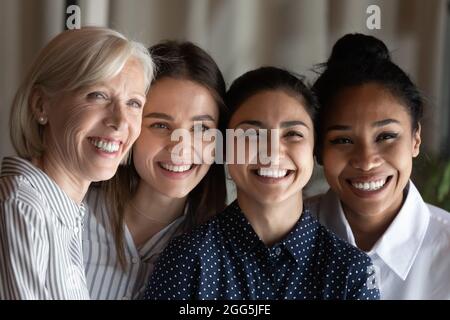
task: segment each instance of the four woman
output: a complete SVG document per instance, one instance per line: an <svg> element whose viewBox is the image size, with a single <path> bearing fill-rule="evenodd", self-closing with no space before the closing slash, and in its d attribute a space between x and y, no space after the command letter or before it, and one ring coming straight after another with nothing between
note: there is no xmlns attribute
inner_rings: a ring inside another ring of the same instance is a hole
<svg viewBox="0 0 450 320"><path fill-rule="evenodd" d="M450 229L447 212L425 204L410 179L412 158L419 154L422 98L406 74L391 61L385 45L376 38L350 34L338 41L312 92L293 73L269 66L248 72L234 82L225 96L225 82L216 64L206 52L191 43L163 42L147 50L114 31L100 28L84 28L58 35L43 51L17 95L12 109L11 134L19 157L4 158L0 180L0 299L139 299L376 299L380 298L418 299L450 298L450 286L443 280L449 271ZM206 139L206 133L215 128L225 137L225 127L234 132L230 140L227 134L228 170L237 187L237 200L225 208L225 170L208 150L215 143L217 152L223 152L217 140ZM314 163L314 148L331 188L327 194L304 201L301 191L311 177ZM156 66L155 78L147 93L153 74L152 56ZM186 133L181 142L173 139L181 131ZM244 144L244 158L239 158L240 145ZM106 180L88 189L90 182Z"/></svg>

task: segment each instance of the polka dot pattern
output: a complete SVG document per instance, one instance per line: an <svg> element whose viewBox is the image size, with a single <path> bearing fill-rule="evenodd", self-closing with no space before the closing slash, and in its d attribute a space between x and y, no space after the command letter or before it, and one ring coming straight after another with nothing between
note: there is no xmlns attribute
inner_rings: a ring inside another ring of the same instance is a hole
<svg viewBox="0 0 450 320"><path fill-rule="evenodd" d="M379 290L371 284L369 278L372 265L369 257L354 247L340 240L325 228L306 210L290 233L280 242L269 248L261 241L235 201L220 214L205 224L197 228L193 232L181 236L173 240L162 254L147 287L144 299L169 300L197 299L208 300L224 299L228 300L239 299L265 300L286 299L359 299L366 300L379 299Z"/></svg>

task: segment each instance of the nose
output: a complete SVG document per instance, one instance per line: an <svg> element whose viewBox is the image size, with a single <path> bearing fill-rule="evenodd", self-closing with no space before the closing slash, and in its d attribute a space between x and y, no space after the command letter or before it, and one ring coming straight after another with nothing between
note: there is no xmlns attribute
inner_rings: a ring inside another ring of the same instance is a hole
<svg viewBox="0 0 450 320"><path fill-rule="evenodd" d="M383 161L376 148L366 145L362 145L356 148L355 148L351 156L350 165L356 169L365 171L369 171L380 166Z"/></svg>
<svg viewBox="0 0 450 320"><path fill-rule="evenodd" d="M165 149L169 152L172 162L177 163L182 163L188 161L194 161L195 164L199 160L192 160L192 155L197 156L193 149L194 145L192 137L190 133L186 130L180 134L176 136L171 136L167 142Z"/></svg>
<svg viewBox="0 0 450 320"><path fill-rule="evenodd" d="M108 115L105 119L105 125L112 128L116 131L120 131L124 129L125 129L128 124L126 114L126 106L124 105L120 102L116 101L117 102L113 102L110 108Z"/></svg>
<svg viewBox="0 0 450 320"><path fill-rule="evenodd" d="M272 130L268 130L267 134L262 134L258 142L258 147L259 163L265 165L270 164L271 166L275 166L279 164L281 159L284 154L284 150L283 145L280 141L280 134L279 130L275 129L270 129Z"/></svg>

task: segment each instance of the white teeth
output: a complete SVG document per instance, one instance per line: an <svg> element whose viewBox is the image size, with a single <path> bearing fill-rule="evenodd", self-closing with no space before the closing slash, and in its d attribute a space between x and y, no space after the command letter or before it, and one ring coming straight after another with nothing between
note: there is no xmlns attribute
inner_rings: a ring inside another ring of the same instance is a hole
<svg viewBox="0 0 450 320"><path fill-rule="evenodd" d="M365 191L374 191L380 189L385 185L386 181L386 179L376 181L368 182L361 183L363 182L353 182L351 183L354 188Z"/></svg>
<svg viewBox="0 0 450 320"><path fill-rule="evenodd" d="M97 139L92 139L92 138L88 140L96 147L104 152L113 153L118 151L120 147L120 142L115 142Z"/></svg>
<svg viewBox="0 0 450 320"><path fill-rule="evenodd" d="M284 169L280 169L264 168L259 168L257 172L257 173L259 176L275 178L280 178L285 177L288 171L289 170Z"/></svg>
<svg viewBox="0 0 450 320"><path fill-rule="evenodd" d="M191 169L192 165L182 165L180 166L167 164L165 163L160 163L163 168L169 171L176 172L183 172L187 171Z"/></svg>

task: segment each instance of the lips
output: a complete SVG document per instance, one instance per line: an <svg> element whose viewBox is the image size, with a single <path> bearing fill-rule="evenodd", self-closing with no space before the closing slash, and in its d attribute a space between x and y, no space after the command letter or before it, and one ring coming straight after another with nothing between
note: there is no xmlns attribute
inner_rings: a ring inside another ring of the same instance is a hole
<svg viewBox="0 0 450 320"><path fill-rule="evenodd" d="M368 178L370 177L361 178L347 179L347 181L351 187L359 193L375 193L385 188L388 184L392 178L392 176L387 176L383 177L376 177Z"/></svg>
<svg viewBox="0 0 450 320"><path fill-rule="evenodd" d="M193 166L193 164L177 165L171 164L169 163L159 162L159 166L163 169L167 170L167 171L179 173L185 172L191 170Z"/></svg>
<svg viewBox="0 0 450 320"><path fill-rule="evenodd" d="M101 137L89 137L88 140L94 147L103 152L108 153L115 153L119 150L120 146L123 143L119 140L117 140Z"/></svg>
<svg viewBox="0 0 450 320"><path fill-rule="evenodd" d="M260 181L267 183L276 183L280 181L282 181L293 174L296 171L294 170L279 168L272 168L263 167L259 168L250 170L253 174L257 176Z"/></svg>

